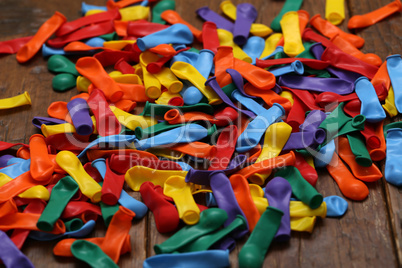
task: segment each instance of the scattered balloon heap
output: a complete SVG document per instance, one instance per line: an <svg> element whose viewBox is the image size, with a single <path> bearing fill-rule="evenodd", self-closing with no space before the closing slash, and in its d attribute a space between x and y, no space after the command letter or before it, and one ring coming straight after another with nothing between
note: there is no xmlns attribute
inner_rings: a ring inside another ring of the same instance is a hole
<svg viewBox="0 0 402 268"><path fill-rule="evenodd" d="M402 60L400 55L391 55L384 61L373 53L362 54L363 38L337 28L344 18L343 1L327 0L325 18L300 10L303 0L287 0L269 27L255 22L259 14L253 5L245 3L236 6L225 0L220 5L223 16L207 7L198 8L197 14L204 22L201 31L184 20L175 10L175 1L108 0L106 6L82 5L83 17L70 22L58 11L42 25L34 36L0 42L0 54L16 54L17 62L26 63L40 51L47 60L49 71L55 74L52 83L53 90L62 92L76 87L79 93L68 102L56 101L47 108L49 117L34 117L32 122L41 132L30 137L29 144L0 143L1 151L20 145L15 155L1 154L0 159L0 258L7 267L33 267L32 263L20 250L27 238L40 241L59 240L52 252L57 256L74 257L94 267L117 267L120 255L131 252L130 230L133 219L140 220L149 210L153 213L157 230L161 233L174 233L168 240L153 247L156 255L144 260L143 267L225 267L229 266L229 251L233 250L238 239L248 237L238 256L239 267L261 267L271 242L291 240L291 231L312 232L317 218L340 217L347 211L347 202L340 196L323 197L315 188L318 178L316 169L327 169L345 198L358 201L366 199L370 192L365 183L381 179L383 174L373 162L385 160L385 180L399 187L402 183L401 155L402 125L399 121L384 126L384 119L395 116L402 111ZM349 29L367 27L402 9L400 0L364 15L354 15L347 23ZM0 109L8 109L32 103L26 91L23 95L0 100ZM90 237L96 221L103 221L107 229L105 237ZM130 196L131 191L141 192L142 201ZM195 194L205 198L204 204L197 204ZM137 105L144 108L141 114L133 114ZM203 49L197 50L192 44L202 45Z"/></svg>

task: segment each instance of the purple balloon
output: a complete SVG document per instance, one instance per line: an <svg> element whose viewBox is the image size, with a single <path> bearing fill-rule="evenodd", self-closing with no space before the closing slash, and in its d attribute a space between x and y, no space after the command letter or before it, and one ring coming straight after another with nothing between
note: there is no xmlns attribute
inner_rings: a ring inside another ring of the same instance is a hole
<svg viewBox="0 0 402 268"><path fill-rule="evenodd" d="M316 148L318 145L323 143L326 137L326 132L322 129L318 128L314 131L309 131L297 132L291 133L291 134L288 140L283 149L284 150L300 149L309 148Z"/></svg>
<svg viewBox="0 0 402 268"><path fill-rule="evenodd" d="M239 45L244 45L247 41L251 26L251 25L256 19L258 15L257 11L253 5L248 3L243 3L238 5L237 6L236 19L233 30L234 42Z"/></svg>
<svg viewBox="0 0 402 268"><path fill-rule="evenodd" d="M6 233L0 230L0 258L3 262L6 267L33 268L35 268L34 267L30 260L21 252L7 235Z"/></svg>
<svg viewBox="0 0 402 268"><path fill-rule="evenodd" d="M0 168L6 167L7 165L7 163L10 159L15 157L15 156L7 154L5 155L0 156Z"/></svg>
<svg viewBox="0 0 402 268"><path fill-rule="evenodd" d="M32 124L36 127L40 129L42 124L49 125L62 124L66 123L66 121L55 118L45 117L34 117L32 120Z"/></svg>
<svg viewBox="0 0 402 268"><path fill-rule="evenodd" d="M210 183L211 188L219 208L220 208L226 211L228 215L228 219L224 222L224 227L228 226L235 219L237 215L242 215L246 220L246 218L238 203L234 194L233 189L228 178L223 171L214 171L209 175ZM242 237L249 232L249 228L247 224L247 228L244 230L236 230L230 235L236 239L238 239Z"/></svg>
<svg viewBox="0 0 402 268"><path fill-rule="evenodd" d="M196 12L200 17L206 21L210 21L216 24L217 28L225 29L226 30L232 32L234 27L233 23L217 13L210 9L210 8L206 6L200 8L196 10Z"/></svg>
<svg viewBox="0 0 402 268"><path fill-rule="evenodd" d="M78 135L83 135L83 136L92 134L93 130L93 124L89 111L89 107L87 103L84 99L80 98L76 98L67 103L67 107L69 111L72 121Z"/></svg>
<svg viewBox="0 0 402 268"><path fill-rule="evenodd" d="M236 243L235 239L229 236L226 236L214 244L212 245L210 249L216 249L225 250L229 250L229 252L233 251L235 249Z"/></svg>
<svg viewBox="0 0 402 268"><path fill-rule="evenodd" d="M282 91L282 87L280 87L276 82L274 88L270 89L273 91L278 94L281 94L283 90Z"/></svg>
<svg viewBox="0 0 402 268"><path fill-rule="evenodd" d="M223 91L219 85L216 80L216 78L215 76L210 78L206 81L205 85L211 87L218 95L222 100L224 102L231 107L237 110L251 118L255 118L257 116L252 112L247 110L243 110L237 107L231 100Z"/></svg>
<svg viewBox="0 0 402 268"><path fill-rule="evenodd" d="M280 226L274 238L278 241L286 241L290 240L291 235L290 218L290 198L292 193L292 189L290 183L285 179L281 177L276 177L269 181L265 188L265 195L268 200L269 206L274 207L283 211L283 215L282 217Z"/></svg>
<svg viewBox="0 0 402 268"><path fill-rule="evenodd" d="M242 76L237 70L233 69L226 69L226 72L231 76L232 80L236 87L244 96L254 99L258 97L249 95L244 91L244 81Z"/></svg>
<svg viewBox="0 0 402 268"><path fill-rule="evenodd" d="M190 182L201 185L210 185L210 179L209 177L211 173L216 172L212 170L200 170L190 169L187 174L185 178L185 182ZM247 156L243 155L238 155L230 162L227 168L228 169L222 170L226 175L230 175L242 168L242 164L247 160Z"/></svg>
<svg viewBox="0 0 402 268"><path fill-rule="evenodd" d="M326 114L322 111L318 110L311 110L313 111L309 112L305 119L305 121L300 125L299 130L302 131L315 131L319 126L325 119L326 118Z"/></svg>
<svg viewBox="0 0 402 268"><path fill-rule="evenodd" d="M349 94L353 92L354 88L354 83L340 79L336 78L328 78L310 77L300 76L287 75L279 77L278 82L279 85L295 89L307 90L311 91L320 92L331 92L343 95Z"/></svg>

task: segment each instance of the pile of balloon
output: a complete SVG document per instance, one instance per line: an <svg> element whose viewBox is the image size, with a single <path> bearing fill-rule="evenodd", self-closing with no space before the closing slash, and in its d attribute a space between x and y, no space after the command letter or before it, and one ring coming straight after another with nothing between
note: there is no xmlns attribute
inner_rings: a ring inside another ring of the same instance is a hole
<svg viewBox="0 0 402 268"><path fill-rule="evenodd" d="M133 219L139 221L151 210L158 232L173 234L164 242L154 246L155 255L144 260L143 267L229 267L229 254L240 238L247 238L238 255L239 267L261 267L271 242L291 240L291 232L312 232L317 218L342 217L347 210L347 199L361 201L369 196L367 184L382 179L398 187L402 185L402 123L382 124L387 117L392 118L402 111L402 60L400 55L391 55L384 61L375 54L360 52L365 39L337 28L345 16L343 1L327 0L325 18L300 10L303 0L287 0L269 27L255 22L259 13L250 3L235 4L223 0L219 12L201 6L196 13L204 22L201 31L187 22L175 11L175 1L108 0L105 7L82 4L83 17L68 22L63 14L56 12L31 36L0 42L0 54L15 54L19 63L27 62L40 52L47 60L48 70L54 74L52 89L62 92L75 87L79 93L68 102L56 101L47 108L49 117L34 117L32 122L41 132L30 137L29 144L16 144L0 141L0 151L19 145L14 155L2 153L0 157L0 258L6 267L34 267L20 250L27 238L40 241L58 240L52 252L57 256L74 257L94 267L116 267L121 255L131 252L130 230ZM401 1L395 1L367 14L352 16L347 24L349 29L368 27L401 10ZM318 178L317 169L326 169L337 184L343 196L322 196L315 188ZM23 95L0 100L0 109L8 109L32 103L26 91ZM107 228L105 237L90 237L97 221L102 221ZM374 162L385 160L384 175ZM141 193L141 200L132 197L133 190Z"/></svg>

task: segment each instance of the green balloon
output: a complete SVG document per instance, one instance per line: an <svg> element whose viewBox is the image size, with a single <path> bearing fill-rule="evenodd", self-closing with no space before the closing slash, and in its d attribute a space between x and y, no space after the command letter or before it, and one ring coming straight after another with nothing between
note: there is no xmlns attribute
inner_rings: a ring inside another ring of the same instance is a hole
<svg viewBox="0 0 402 268"><path fill-rule="evenodd" d="M314 187L303 178L300 172L296 167L292 166L288 166L281 169L277 172L276 171L275 176L281 177L287 180L290 184L292 188L292 192L294 196L312 209L316 209L322 204L323 200L323 196L319 193L317 191Z"/></svg>
<svg viewBox="0 0 402 268"><path fill-rule="evenodd" d="M369 167L371 166L373 162L368 151L365 143L362 138L360 133L358 132L352 132L354 133L347 134L348 141L352 151L355 156L355 160L360 166L365 167Z"/></svg>
<svg viewBox="0 0 402 268"><path fill-rule="evenodd" d="M78 218L74 218L74 219L65 222L66 232L76 231L80 229L84 224L82 220Z"/></svg>
<svg viewBox="0 0 402 268"><path fill-rule="evenodd" d="M272 241L279 228L283 214L282 210L269 206L268 206L265 212L262 214L253 231L239 253L238 259L240 268L258 268L262 267L264 260L265 256Z"/></svg>
<svg viewBox="0 0 402 268"><path fill-rule="evenodd" d="M78 259L86 263L91 267L96 268L118 268L119 266L107 255L102 251L100 247L93 243L89 242L85 240L76 240L71 246L71 251L74 256Z"/></svg>
<svg viewBox="0 0 402 268"><path fill-rule="evenodd" d="M60 73L62 74L58 74L54 77L53 78L52 82L52 86L54 90L59 92L63 92L75 87L76 85L76 76L72 75L68 73Z"/></svg>
<svg viewBox="0 0 402 268"><path fill-rule="evenodd" d="M182 252L190 252L208 250L211 246L225 237L235 230L238 229L242 230L246 230L248 228L246 219L242 216L241 215L237 215L235 219L228 226L224 228L209 234L203 236L186 246L179 250Z"/></svg>
<svg viewBox="0 0 402 268"><path fill-rule="evenodd" d="M152 12L152 20L151 20L153 23L166 24L166 21L161 18L161 15L164 11L169 10L175 10L175 1L173 0L164 0L160 1L153 7Z"/></svg>
<svg viewBox="0 0 402 268"><path fill-rule="evenodd" d="M78 76L79 74L75 67L75 64L69 60L69 59L62 55L53 55L49 58L48 62L47 67L48 65L48 70L55 73L68 73L74 75L74 76Z"/></svg>
<svg viewBox="0 0 402 268"><path fill-rule="evenodd" d="M176 251L194 241L200 237L208 234L216 230L221 227L226 220L227 220L228 216L225 210L217 208L210 208L205 210L200 213L200 219L198 223L194 225L188 225L184 227L173 235L167 240L160 244L154 245L154 250L156 254L172 253Z"/></svg>
<svg viewBox="0 0 402 268"><path fill-rule="evenodd" d="M37 226L40 230L49 232L52 231L56 222L60 217L63 211L72 197L73 197L78 190L79 186L72 177L66 176L57 182L53 188L48 202L37 223Z"/></svg>
<svg viewBox="0 0 402 268"><path fill-rule="evenodd" d="M99 36L99 38L101 38L105 40L106 41L118 40L119 38L116 32L112 32L114 33L111 33Z"/></svg>
<svg viewBox="0 0 402 268"><path fill-rule="evenodd" d="M319 127L325 130L327 134L327 141L331 141L334 137L343 126L348 122L352 120L352 117L350 117L344 113L343 109L344 105L344 103L340 103L326 118L320 125Z"/></svg>

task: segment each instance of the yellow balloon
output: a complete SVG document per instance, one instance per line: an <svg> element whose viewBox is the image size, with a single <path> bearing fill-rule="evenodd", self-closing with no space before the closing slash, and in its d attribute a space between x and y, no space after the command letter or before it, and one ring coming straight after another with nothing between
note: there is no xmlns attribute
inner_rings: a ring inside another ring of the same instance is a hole
<svg viewBox="0 0 402 268"><path fill-rule="evenodd" d="M179 218L181 218L186 224L190 225L194 225L199 221L200 217L200 210L197 205L193 197L190 183L185 183L185 177L179 176L171 176L164 182L164 188L163 193L167 196L173 198L175 204L179 214Z"/></svg>
<svg viewBox="0 0 402 268"><path fill-rule="evenodd" d="M136 42L136 40L110 40L112 41L107 41L103 43L103 47L113 49L121 50L128 45L137 43Z"/></svg>
<svg viewBox="0 0 402 268"><path fill-rule="evenodd" d="M73 125L69 123L63 123L65 124L49 125L41 124L41 130L44 136L47 137L58 134L63 133L76 133L76 129L75 129L74 125ZM91 116L91 117L93 124L93 134L97 134L96 125L96 120L94 116Z"/></svg>
<svg viewBox="0 0 402 268"><path fill-rule="evenodd" d="M89 10L86 12L84 16L87 16L96 14L105 12L104 10L98 9L92 9L90 10Z"/></svg>
<svg viewBox="0 0 402 268"><path fill-rule="evenodd" d="M266 38L265 42L265 46L260 58L263 58L271 54L276 48L278 43L281 39L284 36L280 33L275 33Z"/></svg>
<svg viewBox="0 0 402 268"><path fill-rule="evenodd" d="M129 129L134 131L136 127L146 128L156 124L158 123L157 120L151 117L147 116L134 115L126 112L116 107L111 105L110 108L120 123Z"/></svg>
<svg viewBox="0 0 402 268"><path fill-rule="evenodd" d="M148 6L144 7L146 6L136 5L138 6L132 6L124 8L119 9L119 11L121 15L121 21L128 21L143 20L147 20L149 15L150 8Z"/></svg>
<svg viewBox="0 0 402 268"><path fill-rule="evenodd" d="M77 183L82 193L86 196L91 199L92 202L96 203L101 201L101 186L86 172L77 156L72 153L73 152L67 151L60 151L56 156L56 160L57 164L73 178Z"/></svg>
<svg viewBox="0 0 402 268"><path fill-rule="evenodd" d="M205 85L206 79L199 73L197 69L187 62L183 62L177 61L172 64L171 70L178 78L187 80L191 82L194 86L198 88L201 92L208 100L210 105L214 105L222 103L222 101L215 91L214 91L209 87Z"/></svg>
<svg viewBox="0 0 402 268"><path fill-rule="evenodd" d="M250 32L251 34L257 36L264 37L272 33L272 29L267 26L263 24L260 24L254 23L251 25ZM227 0L228 1L223 1L220 5L220 9L222 10L224 14L230 18L235 21L237 16L236 15L237 10L236 7L231 1Z"/></svg>
<svg viewBox="0 0 402 268"><path fill-rule="evenodd" d="M276 157L280 154L288 139L293 128L286 123L280 122L269 126L265 133L264 144L260 154L256 161L257 162ZM265 180L268 178L271 173L271 170L266 173L255 173L249 177L250 182L260 185L264 184Z"/></svg>
<svg viewBox="0 0 402 268"><path fill-rule="evenodd" d="M78 91L81 92L88 92L88 87L93 83L90 80L85 77L81 76L78 76L76 82L76 86Z"/></svg>
<svg viewBox="0 0 402 268"><path fill-rule="evenodd" d="M143 85L143 83L139 75L135 74L122 74L122 73L118 71L114 71L110 73L109 72L110 77L114 80L119 83L126 84L136 84Z"/></svg>
<svg viewBox="0 0 402 268"><path fill-rule="evenodd" d="M176 93L177 94L168 93L170 92L166 91L161 94L161 95L156 101L155 99L155 103L163 105L167 105L171 99L177 97L181 97L181 95Z"/></svg>
<svg viewBox="0 0 402 268"><path fill-rule="evenodd" d="M316 217L314 216L312 217L295 218L291 218L290 220L291 228L292 231L304 232L307 232L312 233L316 221Z"/></svg>
<svg viewBox="0 0 402 268"><path fill-rule="evenodd" d="M296 56L305 50L302 42L299 24L299 18L298 13L294 11L291 11L284 14L280 22L283 34L284 40L284 52L290 57L294 57Z"/></svg>
<svg viewBox="0 0 402 268"><path fill-rule="evenodd" d="M300 201L291 201L290 204L290 217L299 218L303 217L307 217L318 216L322 218L325 218L327 213L327 206L325 202L321 202L323 203L316 209L312 209L307 205Z"/></svg>
<svg viewBox="0 0 402 268"><path fill-rule="evenodd" d="M156 185L163 187L166 180L171 176L180 176L185 177L188 171L170 170L158 170L150 168L143 166L134 166L127 171L125 175L125 180L130 188L134 191L139 191L139 190L143 182L149 181Z"/></svg>
<svg viewBox="0 0 402 268"><path fill-rule="evenodd" d="M325 14L325 18L330 22L335 25L338 25L344 20L345 16L345 11L344 0L326 0Z"/></svg>
<svg viewBox="0 0 402 268"><path fill-rule="evenodd" d="M388 114L391 118L396 116L398 113L398 112L395 106L395 102L394 91L392 85L391 85L387 96L385 100L385 104L382 105L383 108Z"/></svg>
<svg viewBox="0 0 402 268"><path fill-rule="evenodd" d="M46 187L42 186L43 185L39 185L29 188L17 196L21 198L34 199L40 199L45 201L49 201L50 194ZM3 173L0 173L0 187L12 180L12 178Z"/></svg>
<svg viewBox="0 0 402 268"><path fill-rule="evenodd" d="M293 106L294 101L293 96L291 92L287 91L286 92L285 90L281 92L280 95L280 96L285 98L289 100Z"/></svg>
<svg viewBox="0 0 402 268"><path fill-rule="evenodd" d="M4 109L8 109L17 107L25 105L31 105L31 99L29 94L26 90L25 92L19 95L12 97L8 98L0 99L0 110Z"/></svg>
<svg viewBox="0 0 402 268"><path fill-rule="evenodd" d="M217 29L217 30L220 46L229 46L233 48L233 54L235 58L245 61L249 63L252 63L252 59L236 44L234 43L233 38L233 34L230 32L226 30L222 29Z"/></svg>

